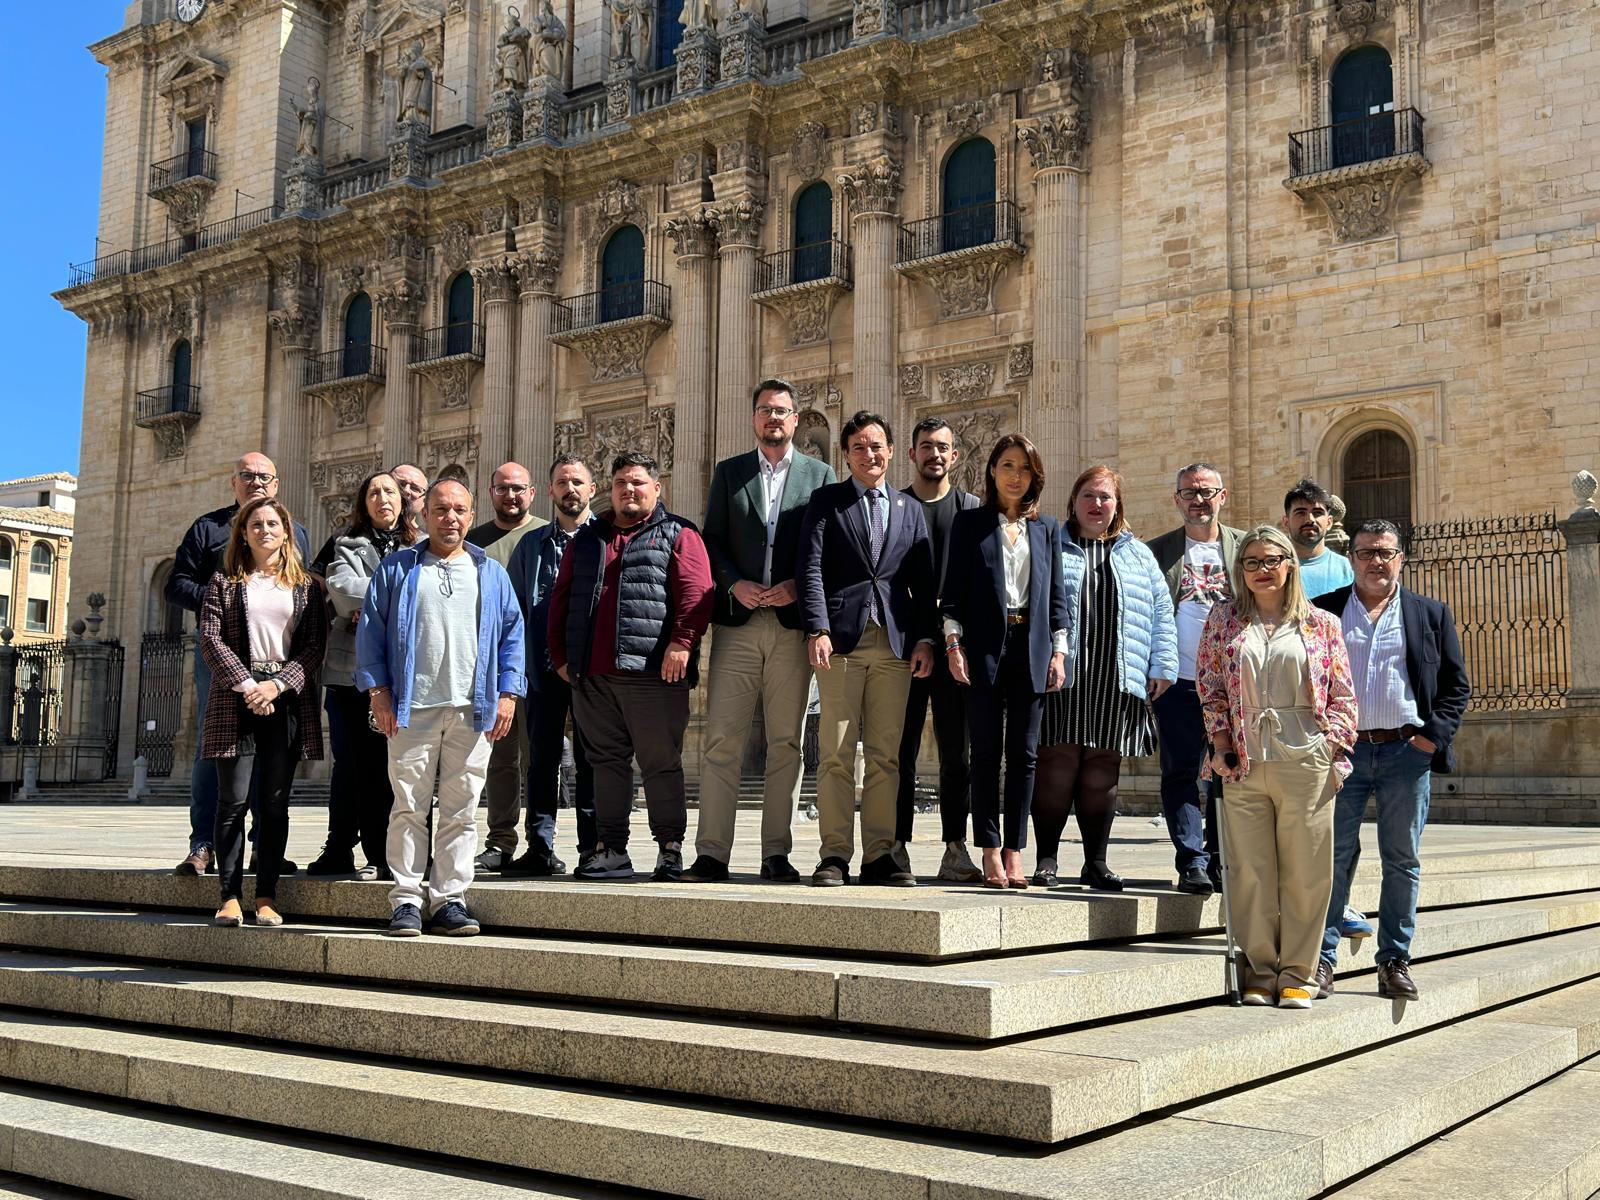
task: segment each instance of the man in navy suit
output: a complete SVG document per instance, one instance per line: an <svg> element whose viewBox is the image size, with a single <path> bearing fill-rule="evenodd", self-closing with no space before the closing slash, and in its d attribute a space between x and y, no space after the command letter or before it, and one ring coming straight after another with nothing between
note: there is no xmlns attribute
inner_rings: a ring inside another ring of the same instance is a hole
<svg viewBox="0 0 1600 1200"><path fill-rule="evenodd" d="M912 677L925 678L931 671L937 618L933 550L920 505L884 480L895 448L888 419L862 410L844 424L840 437L851 478L814 492L802 522L797 576L810 665L816 670L821 703L818 790L821 860L810 881L814 887L845 884L854 848L854 746L859 725L867 762L861 807L863 857L860 882L909 887L917 880L894 854L900 741Z"/></svg>
<svg viewBox="0 0 1600 1200"><path fill-rule="evenodd" d="M1452 613L1446 604L1403 588L1399 581L1405 558L1399 529L1388 520L1361 521L1352 535L1355 583L1319 597L1313 602L1340 617L1350 658L1359 713L1351 773L1337 795L1335 811L1334 884L1317 977L1320 998L1331 994L1341 921L1358 855L1360 823L1369 798L1376 799L1378 844L1382 868L1377 952L1377 990L1383 996L1415 1001L1420 994L1408 971L1420 882L1418 851L1431 793L1430 770L1448 774L1455 768L1451 745L1470 700L1470 687Z"/></svg>

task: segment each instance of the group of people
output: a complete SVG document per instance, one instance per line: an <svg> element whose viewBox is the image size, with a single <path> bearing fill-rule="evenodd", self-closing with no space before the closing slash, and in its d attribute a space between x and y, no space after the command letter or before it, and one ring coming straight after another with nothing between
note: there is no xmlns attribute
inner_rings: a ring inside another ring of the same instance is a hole
<svg viewBox="0 0 1600 1200"><path fill-rule="evenodd" d="M1146 543L1127 526L1119 473L1093 465L1072 482L1061 521L1045 512L1046 465L1028 436L1008 433L989 450L980 497L952 485L960 451L948 422L929 416L911 430L911 486L886 484L897 443L887 417L860 411L839 432L847 479L793 445L799 412L789 384L765 379L752 395L753 450L716 464L703 524L666 510L656 462L632 451L611 463L609 512L593 512L597 484L582 458L561 454L547 473L552 523L533 515L538 493L525 467L507 462L492 476L493 518L476 526L469 489L402 464L360 483L345 527L310 559L305 533L276 499L276 468L259 453L242 457L231 479L237 503L196 520L178 554L168 595L199 613L201 721L185 873L220 872L219 925L240 925L246 812L256 811L255 922L277 925L289 791L299 759L321 757L324 710L334 757L327 843L309 873L391 879L392 935L477 933L465 896L476 871L533 877L565 874L554 841L569 718L580 880L627 879L636 762L656 852L651 878L698 884L728 879L741 770L758 706L766 746L760 877L798 883L791 827L801 788L803 730L813 679L820 704L815 885L917 886L909 859L919 746L930 707L938 751L942 881L1009 891L1057 884L1064 824L1075 813L1084 853L1077 882L1096 891L1124 889L1107 856L1123 758L1160 751L1162 804L1181 892L1209 896L1226 861L1249 1003L1302 1007L1331 992L1339 939L1372 931L1346 904L1367 802L1376 799L1383 874L1377 952L1380 993L1415 999L1409 964L1431 771L1444 771L1470 692L1449 608L1402 587L1403 533L1389 521L1365 520L1352 531L1352 562L1326 546L1332 498L1308 479L1288 491L1281 521L1241 530L1220 523L1228 495L1218 468L1198 462L1177 472L1173 498L1183 524ZM712 623L694 860L688 866L683 746L704 638ZM479 852L475 808L487 792L488 836ZM1021 861L1031 825L1039 844L1031 876ZM863 762L857 863L857 742Z"/></svg>

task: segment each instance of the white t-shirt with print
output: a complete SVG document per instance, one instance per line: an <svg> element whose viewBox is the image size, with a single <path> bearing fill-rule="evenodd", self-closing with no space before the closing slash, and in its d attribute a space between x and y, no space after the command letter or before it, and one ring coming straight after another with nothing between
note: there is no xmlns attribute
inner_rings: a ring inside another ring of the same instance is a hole
<svg viewBox="0 0 1600 1200"><path fill-rule="evenodd" d="M1179 658L1178 677L1191 681L1195 679L1197 651L1207 616L1214 605L1231 597L1231 589L1224 563L1221 541L1197 541L1187 538L1177 597L1176 616Z"/></svg>

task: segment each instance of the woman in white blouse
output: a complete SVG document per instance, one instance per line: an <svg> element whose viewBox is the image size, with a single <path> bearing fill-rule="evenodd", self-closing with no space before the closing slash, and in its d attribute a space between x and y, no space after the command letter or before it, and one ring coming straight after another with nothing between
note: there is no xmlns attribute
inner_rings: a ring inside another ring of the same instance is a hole
<svg viewBox="0 0 1600 1200"><path fill-rule="evenodd" d="M242 924L243 849L252 778L256 772L258 796L255 913L258 926L282 925L275 901L287 837L289 795L299 758L321 758L322 742L317 676L323 658L326 630L322 585L303 564L292 533L291 515L277 499L263 497L243 506L234 520L221 571L210 580L199 617L201 650L213 674L202 739L202 756L217 761L219 792L215 833L221 901L213 923L226 927Z"/></svg>
<svg viewBox="0 0 1600 1200"><path fill-rule="evenodd" d="M1044 694L1060 688L1064 682L1069 619L1061 561L1061 531L1055 519L1038 511L1046 475L1038 451L1025 435L1014 433L1000 438L988 459L983 506L955 514L942 605L947 658L954 680L968 687L967 710L970 741L974 842L982 851L985 887L1024 889L1029 884L1020 859L1027 835ZM1006 778L1002 830L1000 783L1002 751Z"/></svg>

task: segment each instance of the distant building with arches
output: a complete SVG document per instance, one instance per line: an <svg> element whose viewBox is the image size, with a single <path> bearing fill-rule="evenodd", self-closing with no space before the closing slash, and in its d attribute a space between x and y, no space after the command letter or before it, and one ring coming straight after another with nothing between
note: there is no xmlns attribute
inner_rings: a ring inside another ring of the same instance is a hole
<svg viewBox="0 0 1600 1200"><path fill-rule="evenodd" d="M67 636L76 480L75 475L59 472L0 481L0 630L11 629L13 646L59 640Z"/></svg>

